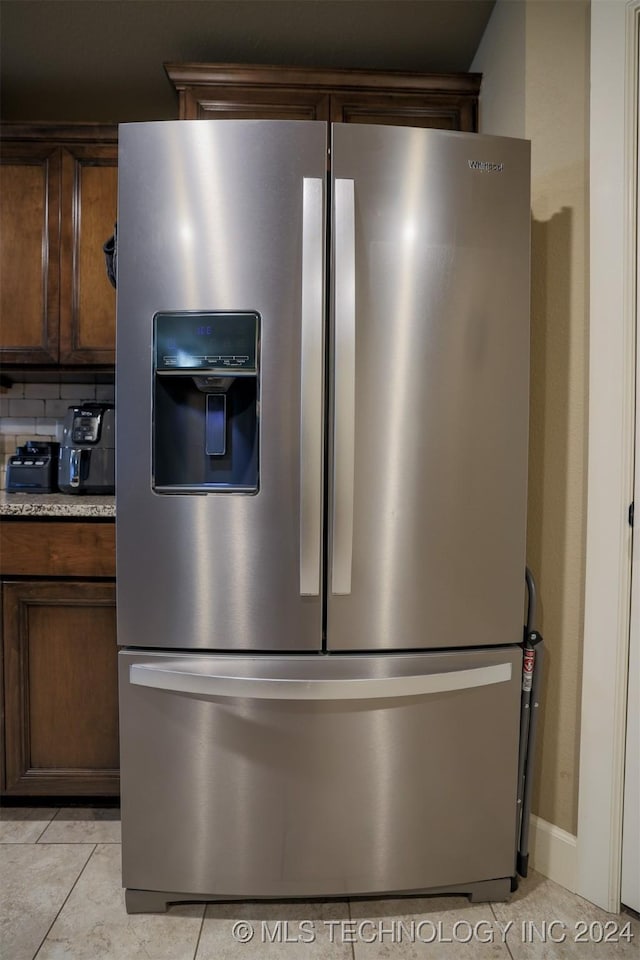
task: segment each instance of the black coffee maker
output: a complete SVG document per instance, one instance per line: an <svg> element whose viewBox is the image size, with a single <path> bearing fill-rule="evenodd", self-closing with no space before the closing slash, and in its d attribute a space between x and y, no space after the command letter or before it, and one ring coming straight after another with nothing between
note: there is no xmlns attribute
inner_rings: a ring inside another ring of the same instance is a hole
<svg viewBox="0 0 640 960"><path fill-rule="evenodd" d="M115 492L115 409L112 403L88 402L69 408L63 427L63 435L58 470L58 484L61 492L73 494L109 494Z"/></svg>

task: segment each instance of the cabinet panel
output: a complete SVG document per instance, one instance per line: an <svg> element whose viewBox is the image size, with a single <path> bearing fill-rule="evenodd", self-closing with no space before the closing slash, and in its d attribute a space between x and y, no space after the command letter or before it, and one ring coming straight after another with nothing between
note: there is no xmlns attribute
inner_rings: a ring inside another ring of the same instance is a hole
<svg viewBox="0 0 640 960"><path fill-rule="evenodd" d="M115 364L115 292L107 279L102 246L113 232L117 202L117 128L105 125L3 124L0 131L2 143L2 209L0 213L0 265L2 272L0 360L6 363L35 364Z"/></svg>
<svg viewBox="0 0 640 960"><path fill-rule="evenodd" d="M166 71L179 93L180 119L231 117L241 118L310 119L432 127L473 131L477 129L477 108L481 78L480 74L430 74L353 70L303 68L250 65L186 63L182 64L165 64Z"/></svg>
<svg viewBox="0 0 640 960"><path fill-rule="evenodd" d="M117 651L115 621L115 584L48 582L4 583L3 598L6 765L4 793L16 795L106 795L118 793Z"/></svg>
<svg viewBox="0 0 640 960"><path fill-rule="evenodd" d="M66 147L62 153L62 209L61 282L60 301L61 307L60 360L64 363L114 363L116 303L115 292L107 277L102 245L113 232L117 211L117 146L107 145Z"/></svg>
<svg viewBox="0 0 640 960"><path fill-rule="evenodd" d="M28 632L24 638L28 646L28 670L31 764L33 768L116 769L118 765L117 708L117 689L114 672L117 661L115 638L115 605L111 596L107 597L107 604L99 606L97 597L87 596L87 585L76 585L75 596L66 599L57 595L53 603L38 603L28 606Z"/></svg>
<svg viewBox="0 0 640 960"><path fill-rule="evenodd" d="M331 119L335 122L343 122L423 127L453 130L476 131L476 112L474 103L467 98L456 96L447 97L431 94L427 96L404 96L392 94L387 95L359 93L360 94L334 94L331 98Z"/></svg>
<svg viewBox="0 0 640 960"><path fill-rule="evenodd" d="M320 92L288 90L262 90L252 87L242 89L216 86L215 88L194 88L186 92L184 98L184 119L274 119L297 120L329 120L329 96Z"/></svg>
<svg viewBox="0 0 640 960"><path fill-rule="evenodd" d="M2 198L0 209L0 273L2 280L0 291L0 326L2 330L2 345L0 359L5 362L38 363L56 362L58 358L58 332L59 314L58 291L60 160L56 147L44 146L4 144L0 169L0 190Z"/></svg>
<svg viewBox="0 0 640 960"><path fill-rule="evenodd" d="M3 576L86 577L115 577L115 524L110 522L63 521L58 523L47 520L12 520L0 521L0 571Z"/></svg>

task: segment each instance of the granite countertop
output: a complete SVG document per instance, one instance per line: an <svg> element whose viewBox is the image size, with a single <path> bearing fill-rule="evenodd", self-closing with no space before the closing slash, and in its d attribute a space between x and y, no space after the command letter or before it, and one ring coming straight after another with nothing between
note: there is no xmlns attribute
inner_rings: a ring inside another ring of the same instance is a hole
<svg viewBox="0 0 640 960"><path fill-rule="evenodd" d="M115 519L115 497L111 495L74 495L60 494L10 493L0 490L0 517L21 517L107 519Z"/></svg>

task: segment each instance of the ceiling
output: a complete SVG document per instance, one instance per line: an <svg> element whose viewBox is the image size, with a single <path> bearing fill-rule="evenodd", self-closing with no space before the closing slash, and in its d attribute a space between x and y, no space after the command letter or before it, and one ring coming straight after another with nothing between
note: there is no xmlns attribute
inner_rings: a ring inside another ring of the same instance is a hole
<svg viewBox="0 0 640 960"><path fill-rule="evenodd" d="M5 120L116 121L172 118L177 116L177 97L163 69L163 62L225 62L440 72L468 71L496 0L214 0L0 0L0 110Z"/></svg>

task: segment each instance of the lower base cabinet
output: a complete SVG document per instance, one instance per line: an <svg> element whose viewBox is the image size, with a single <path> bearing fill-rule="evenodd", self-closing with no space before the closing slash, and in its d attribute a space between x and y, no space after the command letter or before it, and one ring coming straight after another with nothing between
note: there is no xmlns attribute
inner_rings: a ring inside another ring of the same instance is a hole
<svg viewBox="0 0 640 960"><path fill-rule="evenodd" d="M4 724L5 764L2 792L5 796L107 796L119 793L119 768L117 662L115 603L114 582L23 580L2 583L3 615Z"/></svg>

